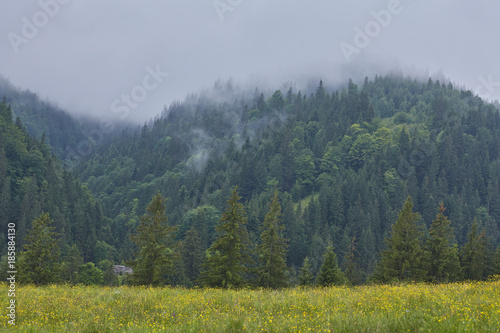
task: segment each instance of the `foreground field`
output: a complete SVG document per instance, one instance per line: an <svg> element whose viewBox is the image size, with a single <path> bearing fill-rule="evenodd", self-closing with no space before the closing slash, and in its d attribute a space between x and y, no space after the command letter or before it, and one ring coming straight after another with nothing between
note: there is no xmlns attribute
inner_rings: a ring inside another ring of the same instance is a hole
<svg viewBox="0 0 500 333"><path fill-rule="evenodd" d="M498 332L500 327L500 282L436 285L368 286L353 288L341 287L327 288L293 289L279 291L251 290L231 291L208 289L189 290L173 288L159 288L117 287L119 288L53 286L38 288L31 286L19 287L16 292L17 301L16 326L14 330L7 323L6 309L8 302L6 287L0 296L2 321L0 329L7 331L50 332L109 332L114 331L137 332L238 332L242 331L257 332L421 332Z"/></svg>

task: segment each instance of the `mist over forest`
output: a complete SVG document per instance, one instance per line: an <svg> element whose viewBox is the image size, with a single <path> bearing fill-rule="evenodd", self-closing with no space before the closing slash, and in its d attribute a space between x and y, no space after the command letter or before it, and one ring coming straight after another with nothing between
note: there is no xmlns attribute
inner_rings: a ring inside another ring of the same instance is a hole
<svg viewBox="0 0 500 333"><path fill-rule="evenodd" d="M0 13L0 247L0 284L7 287L0 299L6 315L0 326L32 331L192 331L196 332L285 331L493 331L499 327L500 271L500 69L496 32L500 30L500 2L378 0L369 2L218 0L197 3L153 0L146 3L131 1L35 0L5 3Z"/></svg>
<svg viewBox="0 0 500 333"><path fill-rule="evenodd" d="M135 254L142 249L131 237L140 229L141 218L154 196L161 194L169 224L174 228L171 250L178 254L170 272L164 276L165 282L187 286L198 285L204 270L203 259L218 237L215 227L226 209L226 201L236 187L245 216L247 247L254 266L259 261L260 231L274 193L280 205L285 266L287 283L297 284L306 257L312 275L319 275L324 253L331 245L341 269L354 284L381 279L379 269L394 224L406 201L410 200L421 233L417 238L423 250L428 246L433 223L441 205L451 224L447 242L455 248L456 265L466 265L466 249L472 237L485 237L483 265L475 279L484 279L496 271L499 244L500 192L498 181L500 117L497 106L490 104L468 90L456 89L450 81L416 79L394 73L363 80L359 85L349 79L344 87L336 89L320 80L314 89L310 83L282 85L282 89L244 89L233 81L217 81L212 88L188 95L184 101L172 103L158 116L140 126L132 125L104 132L101 124L95 120L76 119L30 92L2 87L10 96L4 100L4 122L12 121L11 135L3 135L3 206L4 226L10 221L19 221L18 241L22 245L33 220L43 212L48 212L53 220L63 263L78 255L83 263L93 263L105 270L103 262L133 266ZM446 281L470 278L467 267L455 268ZM431 269L427 267L418 279L433 280ZM249 270L246 279L255 279ZM428 248L420 256L431 255ZM62 279L72 278L67 271Z"/></svg>

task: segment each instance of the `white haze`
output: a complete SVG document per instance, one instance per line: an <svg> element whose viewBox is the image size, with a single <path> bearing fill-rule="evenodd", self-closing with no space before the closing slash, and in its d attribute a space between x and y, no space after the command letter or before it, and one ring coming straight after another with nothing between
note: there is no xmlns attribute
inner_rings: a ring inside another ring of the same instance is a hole
<svg viewBox="0 0 500 333"><path fill-rule="evenodd" d="M500 98L500 48L498 41L500 1L484 0L473 1L459 0L400 0L398 11L361 52L352 56L352 62L347 62L340 48L342 42L353 44L356 26L363 30L367 23L374 20L371 11L385 10L395 1L361 1L235 0L205 1L161 0L140 1L124 0L54 0L26 1L4 0L0 6L0 74L8 78L16 86L33 91L72 112L104 118L143 122L162 112L163 106L182 99L188 94L212 86L215 81L232 78L234 82L253 89L257 86L264 90L270 87L282 88L284 81L303 85L322 78L327 86L334 87L346 83L349 77L357 79L396 70L411 75L444 77L489 99ZM144 76L157 67L168 74L136 107L120 113L112 113L112 103L135 87L143 85ZM22 37L23 17L33 23L33 16L42 11L42 4L56 3L60 2L59 8L27 43L18 45L17 54L8 38L13 33ZM222 22L214 7L214 3L224 3L233 10L224 13Z"/></svg>

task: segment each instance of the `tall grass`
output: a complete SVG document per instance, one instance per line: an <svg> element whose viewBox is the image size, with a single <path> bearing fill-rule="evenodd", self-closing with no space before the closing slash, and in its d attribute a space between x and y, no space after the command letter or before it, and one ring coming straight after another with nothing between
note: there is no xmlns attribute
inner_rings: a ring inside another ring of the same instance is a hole
<svg viewBox="0 0 500 333"><path fill-rule="evenodd" d="M161 332L328 332L498 332L500 327L500 281L463 283L436 285L421 284L323 288L289 289L279 291L259 290L233 290L127 287L49 286L45 287L21 286L16 289L16 328L9 327L6 312L8 301L6 287L0 295L0 330L28 332Z"/></svg>

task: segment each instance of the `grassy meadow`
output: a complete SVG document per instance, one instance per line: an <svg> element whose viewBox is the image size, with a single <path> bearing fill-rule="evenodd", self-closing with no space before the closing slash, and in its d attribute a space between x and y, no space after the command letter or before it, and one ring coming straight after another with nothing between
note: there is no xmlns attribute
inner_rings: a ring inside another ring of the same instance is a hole
<svg viewBox="0 0 500 333"><path fill-rule="evenodd" d="M278 291L258 290L233 290L126 287L49 286L45 287L19 286L16 291L17 312L15 329L8 324L6 310L8 300L6 284L2 284L0 299L2 320L0 330L12 332L226 332L433 332L498 332L500 328L500 281L464 283L436 285L422 284L318 288L295 288Z"/></svg>

